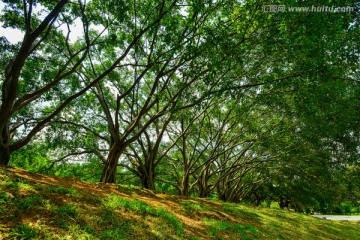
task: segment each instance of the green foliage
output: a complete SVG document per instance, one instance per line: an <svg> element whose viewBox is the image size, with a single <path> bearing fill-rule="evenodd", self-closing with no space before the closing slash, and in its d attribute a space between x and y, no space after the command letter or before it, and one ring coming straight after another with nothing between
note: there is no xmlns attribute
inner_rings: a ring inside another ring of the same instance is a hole
<svg viewBox="0 0 360 240"><path fill-rule="evenodd" d="M356 204L356 205L352 203L348 202L342 202L342 203L335 205L331 211L333 213L343 215L359 214L360 212L360 203Z"/></svg>
<svg viewBox="0 0 360 240"><path fill-rule="evenodd" d="M56 166L55 166L47 171L48 174L50 174L63 177L76 177L82 180L85 180L91 182L98 182L99 178L101 174L102 164L96 159L79 164L75 163L67 163L65 162Z"/></svg>
<svg viewBox="0 0 360 240"><path fill-rule="evenodd" d="M13 45L5 37L0 37L0 61L2 68L0 79L0 138L1 163L6 164L2 153L11 154L10 165L36 172L96 181L102 176L111 176L105 182L109 181L134 184L148 189L181 194L187 196L214 197L229 202L238 202L243 199L256 205L277 202L281 208L291 208L308 214L316 210L340 213L353 213L359 210L359 149L360 117L359 57L359 28L358 9L352 14L284 14L268 14L261 11L258 1L184 1L180 4L174 4L170 1L116 1L95 0L80 4L66 3L60 13L53 16L56 25L67 26L73 31L74 23L80 21L84 29L78 39L68 39L67 32L55 27L43 29L39 36ZM3 25L31 34L54 8L56 1L5 1L0 19ZM112 196L102 203L106 208L127 210L145 216L159 216L160 211L141 201ZM36 191L29 183L20 179L6 179L0 183L6 189ZM15 201L19 209L25 211L42 200L33 196ZM50 193L78 198L80 194L74 189L49 187ZM196 204L182 203L182 211L189 215L208 210ZM80 96L74 95L89 84L101 79L98 83ZM75 216L71 209L66 208L57 213L62 216ZM233 213L241 211L234 206L226 205L223 210ZM26 7L32 4L42 11L26 11ZM4 195L0 195L0 203L12 201ZM109 174L100 174L110 166L114 168ZM344 1L345 5L353 5L353 1ZM17 59L17 64L11 65L11 59ZM315 4L329 4L324 0ZM110 149L119 151L109 155ZM291 1L294 6L301 2ZM174 218L167 216L170 223Z"/></svg>
<svg viewBox="0 0 360 240"><path fill-rule="evenodd" d="M46 154L49 146L45 145L35 144L31 144L20 150L11 155L10 167L11 166L18 167L24 169L28 169L26 170L37 172L43 169L48 167L51 163L51 159Z"/></svg>
<svg viewBox="0 0 360 240"><path fill-rule="evenodd" d="M36 239L36 234L37 234L36 230L26 225L22 224L16 227L11 231L11 235L10 239L14 239L29 240Z"/></svg>

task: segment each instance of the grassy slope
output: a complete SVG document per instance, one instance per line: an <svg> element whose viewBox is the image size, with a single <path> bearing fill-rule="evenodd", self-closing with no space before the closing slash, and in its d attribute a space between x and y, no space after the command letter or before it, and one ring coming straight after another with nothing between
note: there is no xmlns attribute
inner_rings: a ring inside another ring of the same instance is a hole
<svg viewBox="0 0 360 240"><path fill-rule="evenodd" d="M303 215L275 209L259 208L202 199L193 199L161 194L154 194L148 191L111 184L96 184L84 182L74 178L66 179L27 172L19 169L0 167L0 239L9 239L13 238L34 239L312 239L360 239L359 229L360 224L355 222L333 222L314 218Z"/></svg>

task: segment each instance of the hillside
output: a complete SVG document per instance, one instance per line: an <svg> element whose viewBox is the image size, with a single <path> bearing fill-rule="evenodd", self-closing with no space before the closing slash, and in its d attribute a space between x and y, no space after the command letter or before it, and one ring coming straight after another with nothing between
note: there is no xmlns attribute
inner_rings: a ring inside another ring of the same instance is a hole
<svg viewBox="0 0 360 240"><path fill-rule="evenodd" d="M140 189L112 184L90 183L73 178L67 179L28 172L20 169L0 167L0 239L170 239L360 239L359 230L360 224L355 222L333 222L314 218L304 215L275 209L259 208L210 200L188 198L154 193Z"/></svg>

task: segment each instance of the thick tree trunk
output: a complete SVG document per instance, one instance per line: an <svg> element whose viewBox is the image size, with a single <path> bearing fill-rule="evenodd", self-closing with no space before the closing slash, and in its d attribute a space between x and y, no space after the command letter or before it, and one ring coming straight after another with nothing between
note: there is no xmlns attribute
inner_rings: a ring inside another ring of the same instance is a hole
<svg viewBox="0 0 360 240"><path fill-rule="evenodd" d="M8 165L8 164L10 160L10 153L9 149L5 147L0 145L0 165Z"/></svg>
<svg viewBox="0 0 360 240"><path fill-rule="evenodd" d="M222 201L227 201L227 197L225 193L221 192L223 193L219 193L218 191L218 199Z"/></svg>
<svg viewBox="0 0 360 240"><path fill-rule="evenodd" d="M198 181L199 191L199 197L201 198L205 198L210 196L211 189L212 185L209 185L208 169L205 168L203 172L201 174Z"/></svg>
<svg viewBox="0 0 360 240"><path fill-rule="evenodd" d="M180 195L185 196L189 196L189 175L185 173L184 177L183 175L183 180L182 180L180 188Z"/></svg>
<svg viewBox="0 0 360 240"><path fill-rule="evenodd" d="M9 147L10 141L9 127L8 129L9 124L5 124L7 125L0 128L1 133L0 138L0 164L3 165L8 165L8 164L10 160L10 151Z"/></svg>
<svg viewBox="0 0 360 240"><path fill-rule="evenodd" d="M280 199L278 203L279 203L280 208L289 210L289 206L290 202L288 199L281 197L280 198Z"/></svg>
<svg viewBox="0 0 360 240"><path fill-rule="evenodd" d="M141 180L142 186L142 187L146 189L155 191L155 183L154 179L153 174L149 174L151 175L149 176L146 174L144 174Z"/></svg>
<svg viewBox="0 0 360 240"><path fill-rule="evenodd" d="M113 146L110 151L104 166L100 182L109 183L115 183L116 181L116 172L118 164L119 157L121 156L122 152L120 149Z"/></svg>
<svg viewBox="0 0 360 240"><path fill-rule="evenodd" d="M155 175L154 160L155 159L151 158L147 160L146 159L145 165L143 169L139 169L141 173L141 183L143 188L154 191L156 190L155 187Z"/></svg>
<svg viewBox="0 0 360 240"><path fill-rule="evenodd" d="M203 181L205 182L201 182L200 180L199 185L199 197L201 198L205 198L210 196L210 186L208 186L207 182Z"/></svg>

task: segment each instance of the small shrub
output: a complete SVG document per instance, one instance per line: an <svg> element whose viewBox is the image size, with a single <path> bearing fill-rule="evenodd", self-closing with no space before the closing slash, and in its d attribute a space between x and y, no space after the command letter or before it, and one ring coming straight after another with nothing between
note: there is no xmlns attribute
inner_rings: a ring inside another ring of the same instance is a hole
<svg viewBox="0 0 360 240"><path fill-rule="evenodd" d="M36 234L36 230L23 224L22 224L20 225L19 225L11 231L11 238L9 239L19 239L23 240L28 239L26 240L35 239L37 232Z"/></svg>
<svg viewBox="0 0 360 240"><path fill-rule="evenodd" d="M356 207L352 207L350 211L352 215L353 214L357 214L360 213L360 208Z"/></svg>

